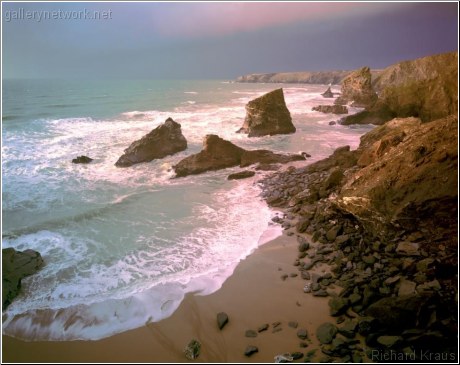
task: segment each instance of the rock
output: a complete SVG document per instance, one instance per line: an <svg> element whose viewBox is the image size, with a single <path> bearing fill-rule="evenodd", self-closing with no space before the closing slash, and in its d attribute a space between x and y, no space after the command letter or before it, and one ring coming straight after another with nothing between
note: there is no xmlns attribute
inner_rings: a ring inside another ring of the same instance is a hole
<svg viewBox="0 0 460 365"><path fill-rule="evenodd" d="M43 265L43 260L39 252L33 250L17 251L12 248L4 248L2 251L2 310L6 309L8 306L19 293L21 286L21 280L25 277L36 273Z"/></svg>
<svg viewBox="0 0 460 365"><path fill-rule="evenodd" d="M217 314L217 323L220 330L222 330L226 324L227 324L229 320L228 316L225 312L221 312Z"/></svg>
<svg viewBox="0 0 460 365"><path fill-rule="evenodd" d="M297 332L297 337L301 339L302 340L304 340L308 338L308 333L306 329L299 329Z"/></svg>
<svg viewBox="0 0 460 365"><path fill-rule="evenodd" d="M326 234L326 237L328 241L333 242L340 233L342 229L342 226L338 225L334 225Z"/></svg>
<svg viewBox="0 0 460 365"><path fill-rule="evenodd" d="M402 342L402 338L399 336L390 336L384 335L386 336L381 336L377 338L377 342L381 345L387 348L393 348Z"/></svg>
<svg viewBox="0 0 460 365"><path fill-rule="evenodd" d="M355 332L356 334L358 324L356 320L348 320L344 322L344 323L339 329L338 327L338 332L342 335L348 338L352 338L355 337Z"/></svg>
<svg viewBox="0 0 460 365"><path fill-rule="evenodd" d="M336 104L346 104L352 101L352 106L361 107L365 107L373 105L377 99L377 95L373 89L371 79L371 73L369 67L363 67L360 69L355 71L342 80L341 89L341 96L336 99Z"/></svg>
<svg viewBox="0 0 460 365"><path fill-rule="evenodd" d="M322 289L320 289L318 290L313 293L313 296L318 297L327 297L329 295L326 290Z"/></svg>
<svg viewBox="0 0 460 365"><path fill-rule="evenodd" d="M327 124L331 125L335 125L338 123L335 121L331 121Z"/></svg>
<svg viewBox="0 0 460 365"><path fill-rule="evenodd" d="M324 98L333 98L334 96L333 92L332 92L330 87L328 87L328 88L325 92L321 94Z"/></svg>
<svg viewBox="0 0 460 365"><path fill-rule="evenodd" d="M257 337L257 332L253 330L248 330L245 332L245 336L248 337Z"/></svg>
<svg viewBox="0 0 460 365"><path fill-rule="evenodd" d="M249 137L255 137L268 135L285 134L295 133L296 129L292 123L291 116L286 106L284 98L283 89L276 89L264 95L249 102L246 106L246 117L243 126L238 132L241 133L247 133Z"/></svg>
<svg viewBox="0 0 460 365"><path fill-rule="evenodd" d="M259 333L264 331L268 330L269 326L269 324L265 324L261 326L258 328L258 331Z"/></svg>
<svg viewBox="0 0 460 365"><path fill-rule="evenodd" d="M247 346L245 350L244 355L248 357L252 356L253 354L259 352L258 347L254 346Z"/></svg>
<svg viewBox="0 0 460 365"><path fill-rule="evenodd" d="M176 173L176 177L182 177L193 174L199 174L204 172L218 170L236 166L245 167L257 163L286 163L292 161L301 160L304 158L299 155L286 155L276 154L267 150L257 150L247 151L215 135L206 135L204 139L202 152L186 157L173 167Z"/></svg>
<svg viewBox="0 0 460 365"><path fill-rule="evenodd" d="M79 164L87 164L94 160L88 156L82 155L74 159L72 159L72 163Z"/></svg>
<svg viewBox="0 0 460 365"><path fill-rule="evenodd" d="M373 332L377 330L379 326L379 321L376 319L372 317L363 317L359 319L358 324L358 333L361 335L366 336Z"/></svg>
<svg viewBox="0 0 460 365"><path fill-rule="evenodd" d="M226 178L229 180L243 179L251 177L255 175L255 173L254 171L246 170L247 171L243 171L236 173L231 174Z"/></svg>
<svg viewBox="0 0 460 365"><path fill-rule="evenodd" d="M288 326L295 329L296 328L298 327L298 322L294 321L290 321L289 323L288 321Z"/></svg>
<svg viewBox="0 0 460 365"><path fill-rule="evenodd" d="M301 352L294 352L292 353L291 354L291 355L294 361L303 358L304 354Z"/></svg>
<svg viewBox="0 0 460 365"><path fill-rule="evenodd" d="M238 77L236 81L244 83L290 83L313 84L319 84L323 85L332 84L339 84L343 78L350 74L350 71L343 71L339 71L299 72L266 73L251 74Z"/></svg>
<svg viewBox="0 0 460 365"><path fill-rule="evenodd" d="M400 286L398 292L398 296L404 296L411 295L415 294L416 290L416 283L408 280L403 280L400 282Z"/></svg>
<svg viewBox="0 0 460 365"><path fill-rule="evenodd" d="M201 344L198 340L192 339L188 344L184 350L185 355L187 359L192 360L196 359L199 355L201 350Z"/></svg>
<svg viewBox="0 0 460 365"><path fill-rule="evenodd" d="M135 141L125 150L123 154L114 165L118 167L128 167L138 163L149 162L155 159L160 159L184 150L187 148L187 142L181 131L181 125L169 117L165 122L140 139L140 140Z"/></svg>
<svg viewBox="0 0 460 365"><path fill-rule="evenodd" d="M277 355L274 357L275 363L289 363L293 361L293 358L290 353L284 353L286 354L278 355Z"/></svg>
<svg viewBox="0 0 460 365"><path fill-rule="evenodd" d="M343 314L347 309L349 304L349 300L347 298L339 297L334 297L329 300L330 314L333 316L337 316Z"/></svg>
<svg viewBox="0 0 460 365"><path fill-rule="evenodd" d="M398 254L408 256L417 256L420 254L419 251L419 244L414 242L400 242L397 246L396 251Z"/></svg>
<svg viewBox="0 0 460 365"><path fill-rule="evenodd" d="M335 337L338 331L337 327L331 323L324 323L318 327L316 332L316 336L320 343L323 344L328 344L332 342L332 341Z"/></svg>
<svg viewBox="0 0 460 365"><path fill-rule="evenodd" d="M324 113L341 114L348 114L348 110L346 106L340 105L320 105L312 108L312 111L316 111Z"/></svg>
<svg viewBox="0 0 460 365"><path fill-rule="evenodd" d="M309 243L306 241L302 241L304 242L299 243L298 250L300 252L304 252L308 250L309 248Z"/></svg>

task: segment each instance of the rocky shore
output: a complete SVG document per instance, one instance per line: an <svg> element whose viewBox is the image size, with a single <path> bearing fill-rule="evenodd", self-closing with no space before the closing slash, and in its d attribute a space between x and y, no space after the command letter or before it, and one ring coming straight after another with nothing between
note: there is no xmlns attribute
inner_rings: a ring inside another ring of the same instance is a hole
<svg viewBox="0 0 460 365"><path fill-rule="evenodd" d="M414 356L413 361L423 361L422 353L457 355L457 233L457 117L454 115L426 124L415 118L396 119L362 136L360 147L354 152L347 147L339 148L328 158L303 168L290 168L261 180L265 198L271 206L284 208L285 216L276 221L289 231L294 227L299 240L299 252L294 263L305 282L304 292L319 296L330 296L329 306L331 315L338 318L316 329L325 355L345 361L355 361L363 355L356 351L356 335L363 335L368 357L371 361L381 362L390 354L403 358ZM329 265L331 271L325 275L313 275L311 271L320 263ZM327 288L332 282L341 287L340 293L336 295ZM305 240L303 233L311 234L311 241Z"/></svg>

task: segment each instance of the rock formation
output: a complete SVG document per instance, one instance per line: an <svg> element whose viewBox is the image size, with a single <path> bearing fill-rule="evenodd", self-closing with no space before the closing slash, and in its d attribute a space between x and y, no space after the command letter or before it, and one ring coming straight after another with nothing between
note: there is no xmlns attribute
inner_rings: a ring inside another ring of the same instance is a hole
<svg viewBox="0 0 460 365"><path fill-rule="evenodd" d="M285 104L283 89L276 89L264 95L249 102L246 106L246 117L243 126L237 133L247 133L249 137L255 137L259 136L294 133L296 129L292 123L291 115Z"/></svg>
<svg viewBox="0 0 460 365"><path fill-rule="evenodd" d="M328 88L325 92L321 94L324 98L332 98L334 97L334 93L332 92L330 87L328 87Z"/></svg>
<svg viewBox="0 0 460 365"><path fill-rule="evenodd" d="M40 254L33 250L17 251L12 248L2 249L2 311L6 308L19 293L21 286L21 279L25 277L33 274L39 270L43 264L43 260Z"/></svg>
<svg viewBox="0 0 460 365"><path fill-rule="evenodd" d="M343 79L341 85L341 95L334 103L342 105L352 102L352 106L361 107L365 107L373 105L377 99L377 94L374 92L371 81L371 73L369 67L362 67L362 68L353 72Z"/></svg>
<svg viewBox="0 0 460 365"><path fill-rule="evenodd" d="M348 110L346 106L342 105L318 105L320 106L313 107L312 110L314 111L318 111L323 113L342 114L348 114Z"/></svg>
<svg viewBox="0 0 460 365"><path fill-rule="evenodd" d="M87 164L94 160L88 156L82 155L74 159L72 159L72 163L79 164Z"/></svg>
<svg viewBox="0 0 460 365"><path fill-rule="evenodd" d="M245 167L257 163L269 164L274 163L285 163L298 160L302 160L305 158L300 155L288 155L276 154L267 150L253 150L247 151L215 135L207 135L204 139L202 151L196 154L187 157L179 162L177 165L173 166L177 177L182 177L193 174L199 174L204 172L218 170L230 167L238 166Z"/></svg>
<svg viewBox="0 0 460 365"><path fill-rule="evenodd" d="M185 150L187 147L187 142L181 131L181 125L170 118L168 118L165 122L140 139L141 140L134 141L125 151L115 164L118 167L128 167L138 163L151 161L155 159L159 159L172 154Z"/></svg>
<svg viewBox="0 0 460 365"><path fill-rule="evenodd" d="M441 118L458 112L458 52L451 52L398 63L383 70L374 80L373 87L379 94L379 101L362 112L345 118L341 124L382 124L396 117L418 117L424 122Z"/></svg>

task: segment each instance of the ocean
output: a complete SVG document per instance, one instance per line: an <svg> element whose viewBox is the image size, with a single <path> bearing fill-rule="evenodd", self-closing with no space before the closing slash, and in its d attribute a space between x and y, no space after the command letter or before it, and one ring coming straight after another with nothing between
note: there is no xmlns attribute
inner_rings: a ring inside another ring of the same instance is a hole
<svg viewBox="0 0 460 365"><path fill-rule="evenodd" d="M206 134L216 134L246 149L269 149L277 152L310 153L312 162L326 157L338 146L349 145L356 149L361 135L371 128L367 126L352 127L328 124L339 117L311 111L312 106L332 103L320 95L328 86L322 85L242 84L218 80L203 81L185 80L3 80L2 154L2 246L19 250L34 249L41 253L46 265L36 274L23 279L21 293L3 313L3 334L27 340L95 340L166 318L175 311L187 293L206 295L218 290L240 261L262 244L281 234L281 229L270 222L275 214L260 197L259 176L239 181L226 181L227 175L241 169L234 168L176 179L171 167L183 158L201 150L203 138ZM246 102L278 87L283 87L287 105L297 129L296 134L251 138L234 132L243 125ZM179 123L188 142L187 150L166 158L125 168L113 166L126 147L165 121L169 116ZM89 165L73 165L70 160L84 153L95 160Z"/></svg>

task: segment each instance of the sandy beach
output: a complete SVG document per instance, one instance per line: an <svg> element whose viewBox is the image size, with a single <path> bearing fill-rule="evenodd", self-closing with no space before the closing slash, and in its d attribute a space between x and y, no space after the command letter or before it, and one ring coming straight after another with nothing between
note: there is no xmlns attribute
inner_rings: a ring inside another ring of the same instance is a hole
<svg viewBox="0 0 460 365"><path fill-rule="evenodd" d="M263 245L238 265L234 273L217 292L207 296L189 294L171 317L156 323L151 323L141 328L123 333L98 341L42 342L26 342L3 336L2 350L3 362L187 362L183 351L188 342L194 338L202 343L201 355L194 361L201 362L273 362L276 355L296 351L306 353L318 346L314 333L319 324L331 320L328 314L327 298L314 297L302 291L304 281L298 276L282 280L281 275L299 272L293 265L297 252L297 237L284 234L274 240ZM216 314L223 311L229 315L229 323L220 331L217 325ZM308 347L301 349L297 331L302 328L309 333ZM270 325L267 331L261 332L254 338L245 337L246 330L256 330L265 323ZM258 346L259 352L249 357L243 355L247 345ZM281 322L281 331L272 333L274 322ZM298 328L294 329L287 324L291 321L298 321ZM316 356L321 355L318 350Z"/></svg>

